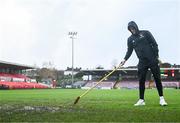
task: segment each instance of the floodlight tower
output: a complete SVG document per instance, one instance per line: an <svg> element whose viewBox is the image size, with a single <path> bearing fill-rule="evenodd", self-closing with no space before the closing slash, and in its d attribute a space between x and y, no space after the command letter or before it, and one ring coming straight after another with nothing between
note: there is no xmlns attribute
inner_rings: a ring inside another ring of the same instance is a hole
<svg viewBox="0 0 180 123"><path fill-rule="evenodd" d="M77 32L69 32L68 34L72 40L72 86L74 82L74 41L75 37L77 34Z"/></svg>

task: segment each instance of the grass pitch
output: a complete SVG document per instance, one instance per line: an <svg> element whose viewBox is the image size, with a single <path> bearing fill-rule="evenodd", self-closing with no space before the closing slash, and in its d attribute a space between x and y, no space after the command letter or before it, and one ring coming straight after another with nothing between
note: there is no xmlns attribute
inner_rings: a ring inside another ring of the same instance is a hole
<svg viewBox="0 0 180 123"><path fill-rule="evenodd" d="M168 102L168 106L162 108L159 104L159 98L156 89L146 89L145 96L146 105L139 107L134 107L133 104L137 101L138 97L138 90L93 90L87 95L79 100L78 104L73 105L75 99L86 90L74 89L45 89L39 90L33 89L35 90L0 90L0 122L180 122L180 89L164 89L165 98Z"/></svg>

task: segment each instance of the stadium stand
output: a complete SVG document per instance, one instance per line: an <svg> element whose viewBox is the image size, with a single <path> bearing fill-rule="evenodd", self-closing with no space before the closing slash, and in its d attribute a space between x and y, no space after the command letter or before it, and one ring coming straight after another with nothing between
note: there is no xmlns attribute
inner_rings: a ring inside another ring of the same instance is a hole
<svg viewBox="0 0 180 123"><path fill-rule="evenodd" d="M139 88L139 84L138 80L134 81L120 81L116 86L116 88L121 88L134 89L138 89ZM151 88L156 87L154 85L154 81L153 83L149 83L149 81L146 81L145 84L146 89L147 88Z"/></svg>
<svg viewBox="0 0 180 123"><path fill-rule="evenodd" d="M139 88L139 85L137 73L137 67L130 68L126 67L128 68L123 68L115 71L106 81L104 81L96 87L102 88L103 86L106 87L110 88L126 88L130 89L135 88ZM164 88L180 88L180 67L178 66L174 66L176 67L161 68L161 74L162 84ZM83 87L81 88L86 89L87 89L93 86L94 85L93 82L96 84L104 75L112 71L113 70L105 69L88 69L86 70L81 70L81 72L85 75L83 76L87 76L91 79L88 79L89 82ZM149 70L147 73L145 86L147 87L145 88L152 88L156 87L155 84L152 74ZM112 87L111 84L104 85L104 84L107 81L112 82L112 86L114 83L114 86Z"/></svg>
<svg viewBox="0 0 180 123"><path fill-rule="evenodd" d="M116 82L106 81L104 82L102 82L95 87L98 89L113 89L113 87L115 83ZM98 81L90 81L81 89L85 88L83 89L90 88L98 83L96 82Z"/></svg>
<svg viewBox="0 0 180 123"><path fill-rule="evenodd" d="M0 85L2 89L32 89L37 88L41 89L48 88L47 86L42 85L38 83L34 83L22 82L9 82L5 81L7 82L0 82Z"/></svg>
<svg viewBox="0 0 180 123"><path fill-rule="evenodd" d="M18 74L14 74L0 73L0 84L1 88L12 89L24 89L39 88L48 88L48 86L46 86L40 83L30 82L31 79L25 76L26 75ZM8 81L9 80L11 81Z"/></svg>
<svg viewBox="0 0 180 123"><path fill-rule="evenodd" d="M172 82L171 81L169 82L165 81L167 82L162 82L163 87L166 88L178 88L176 89L180 88L180 82L176 81Z"/></svg>
<svg viewBox="0 0 180 123"><path fill-rule="evenodd" d="M88 82L84 81L78 81L74 83L73 84L73 88L80 88L84 86L86 86L84 85Z"/></svg>
<svg viewBox="0 0 180 123"><path fill-rule="evenodd" d="M0 62L0 89L27 89L38 88L40 89L45 88L49 88L48 86L40 83L35 82L31 82L31 79L28 77L22 74L21 73L20 71L28 69L33 69L33 67L17 64L1 61Z"/></svg>
<svg viewBox="0 0 180 123"><path fill-rule="evenodd" d="M116 86L116 88L126 88L131 89L140 87L139 86L138 81L120 81Z"/></svg>

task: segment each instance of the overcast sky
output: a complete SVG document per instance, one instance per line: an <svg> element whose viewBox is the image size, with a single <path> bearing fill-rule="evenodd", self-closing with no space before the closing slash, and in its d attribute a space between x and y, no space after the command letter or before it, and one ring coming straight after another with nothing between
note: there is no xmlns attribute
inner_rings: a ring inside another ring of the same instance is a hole
<svg viewBox="0 0 180 123"><path fill-rule="evenodd" d="M164 62L169 62L172 64L180 64L180 4L179 0L0 0L0 60L17 63L31 65L35 64L40 67L42 66L43 62L51 61L57 69L66 69L67 66L71 67L71 40L68 35L68 31L77 31L78 33L74 42L74 67L82 67L83 69L90 68L94 68L100 65L107 69L112 67L112 64L120 62L124 57L127 49L127 39L130 35L130 33L127 29L127 25L129 21L134 20L138 25L140 29L151 31L155 38L159 46L160 59ZM137 65L138 60L134 52L125 66Z"/></svg>

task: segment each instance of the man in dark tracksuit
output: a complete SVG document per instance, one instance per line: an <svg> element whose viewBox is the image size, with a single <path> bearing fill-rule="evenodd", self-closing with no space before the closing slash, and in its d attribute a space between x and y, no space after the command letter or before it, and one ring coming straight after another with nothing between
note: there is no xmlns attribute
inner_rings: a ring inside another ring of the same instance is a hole
<svg viewBox="0 0 180 123"><path fill-rule="evenodd" d="M141 30L139 30L137 25L134 21L130 21L128 25L128 29L132 34L128 39L128 49L124 59L121 63L123 66L125 63L131 55L134 49L139 60L138 69L139 87L139 95L140 99L138 101L135 105L136 106L145 105L144 97L145 85L146 78L146 74L149 68L150 68L151 71L155 80L155 81L159 96L160 96L160 105L165 106L163 105L167 105L167 104L164 99L163 95L163 91L160 74L160 70L158 56L159 58L158 52L159 52L157 43L152 35L149 31Z"/></svg>

